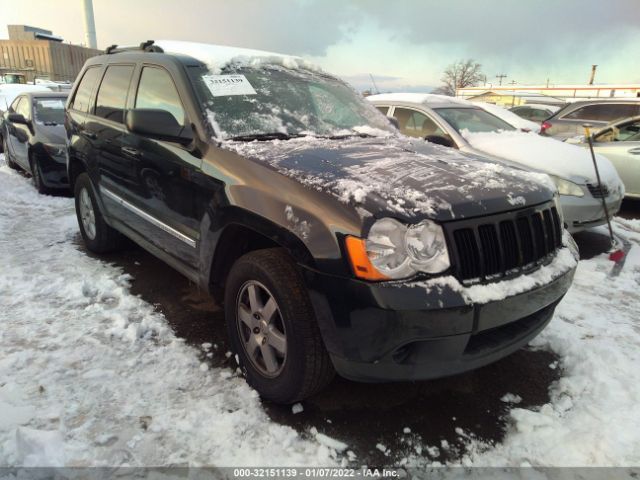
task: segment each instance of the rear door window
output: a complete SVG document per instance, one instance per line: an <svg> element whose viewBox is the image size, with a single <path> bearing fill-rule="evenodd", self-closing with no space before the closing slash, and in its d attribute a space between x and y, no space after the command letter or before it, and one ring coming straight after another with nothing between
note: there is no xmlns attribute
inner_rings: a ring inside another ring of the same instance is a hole
<svg viewBox="0 0 640 480"><path fill-rule="evenodd" d="M90 67L84 74L69 108L85 113L89 111L91 95L99 77L100 67Z"/></svg>
<svg viewBox="0 0 640 480"><path fill-rule="evenodd" d="M580 108L567 114L562 118L576 120L588 120L610 122L616 120L634 116L639 114L640 106L633 104L596 104L594 105L588 105Z"/></svg>
<svg viewBox="0 0 640 480"><path fill-rule="evenodd" d="M155 67L144 67L141 76L136 97L135 106L136 109L157 109L170 112L174 117L180 126L185 126L185 112L173 80L167 71L163 69Z"/></svg>
<svg viewBox="0 0 640 480"><path fill-rule="evenodd" d="M95 111L95 115L106 119L120 123L124 123L124 111L126 103L127 93L134 69L134 65L113 65L108 67L103 78L97 95Z"/></svg>
<svg viewBox="0 0 640 480"><path fill-rule="evenodd" d="M388 111L389 111L389 107L387 106L375 106L376 109L382 113L382 114L387 115Z"/></svg>

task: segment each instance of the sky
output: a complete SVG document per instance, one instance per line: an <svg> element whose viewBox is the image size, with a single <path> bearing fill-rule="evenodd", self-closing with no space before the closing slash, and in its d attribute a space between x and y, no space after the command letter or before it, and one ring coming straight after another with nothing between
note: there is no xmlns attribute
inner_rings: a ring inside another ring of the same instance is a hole
<svg viewBox="0 0 640 480"><path fill-rule="evenodd" d="M549 0L545 2L525 0L141 0L93 0L99 49L114 44L133 44L148 39L170 39L204 42L267 50L302 56L350 82L360 90L372 88L371 75L380 91L428 91L438 86L444 69L454 61L471 58L481 63L488 82L497 84L496 74L506 74L504 82L531 83L587 83L592 64L598 64L596 83L640 83L640 0ZM85 43L81 0L0 0L0 38L7 38L5 24L26 24L48 29L72 43Z"/></svg>

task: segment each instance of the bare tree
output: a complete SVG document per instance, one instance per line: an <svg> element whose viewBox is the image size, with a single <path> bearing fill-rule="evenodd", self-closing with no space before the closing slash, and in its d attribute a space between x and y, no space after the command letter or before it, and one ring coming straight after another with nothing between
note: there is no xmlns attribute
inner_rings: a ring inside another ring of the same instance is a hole
<svg viewBox="0 0 640 480"><path fill-rule="evenodd" d="M457 89L472 86L477 86L485 77L481 70L481 64L471 59L458 61L448 66L444 72L441 80L443 84L432 92L450 96L455 96Z"/></svg>

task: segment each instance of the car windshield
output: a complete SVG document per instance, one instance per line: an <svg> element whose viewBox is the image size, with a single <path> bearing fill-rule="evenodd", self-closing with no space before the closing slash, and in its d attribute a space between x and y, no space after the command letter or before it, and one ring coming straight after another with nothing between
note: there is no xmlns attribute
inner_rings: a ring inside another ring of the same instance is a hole
<svg viewBox="0 0 640 480"><path fill-rule="evenodd" d="M464 130L466 130L472 133L483 132L508 131L516 130L515 128L501 119L479 108L460 108L453 107L449 108L438 108L434 110L459 133Z"/></svg>
<svg viewBox="0 0 640 480"><path fill-rule="evenodd" d="M224 139L285 138L307 135L324 136L371 135L388 135L394 131L388 120L351 88L336 78L314 71L303 69L293 69L278 65L263 64L259 66L230 65L215 75L202 68L189 68L192 80L217 135Z"/></svg>
<svg viewBox="0 0 640 480"><path fill-rule="evenodd" d="M36 98L34 102L34 112L35 122L46 125L56 125L64 123L64 111L66 98L62 97L48 97L46 98L42 97L40 98Z"/></svg>

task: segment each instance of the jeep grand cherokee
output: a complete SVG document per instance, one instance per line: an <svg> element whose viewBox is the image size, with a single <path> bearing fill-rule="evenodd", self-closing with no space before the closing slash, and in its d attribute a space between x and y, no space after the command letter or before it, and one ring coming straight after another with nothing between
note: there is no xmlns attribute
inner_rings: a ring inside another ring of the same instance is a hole
<svg viewBox="0 0 640 480"><path fill-rule="evenodd" d="M89 250L103 253L117 248L124 234L223 301L230 344L249 383L264 397L279 402L293 402L314 394L329 382L334 373L360 381L417 380L454 374L488 364L522 347L544 328L571 283L576 263L576 246L564 231L553 188L546 177L509 168L479 158L401 136L386 119L343 82L297 58L262 52L177 42L145 43L138 48L110 47L105 55L88 59L67 103L68 167L81 234Z"/></svg>

